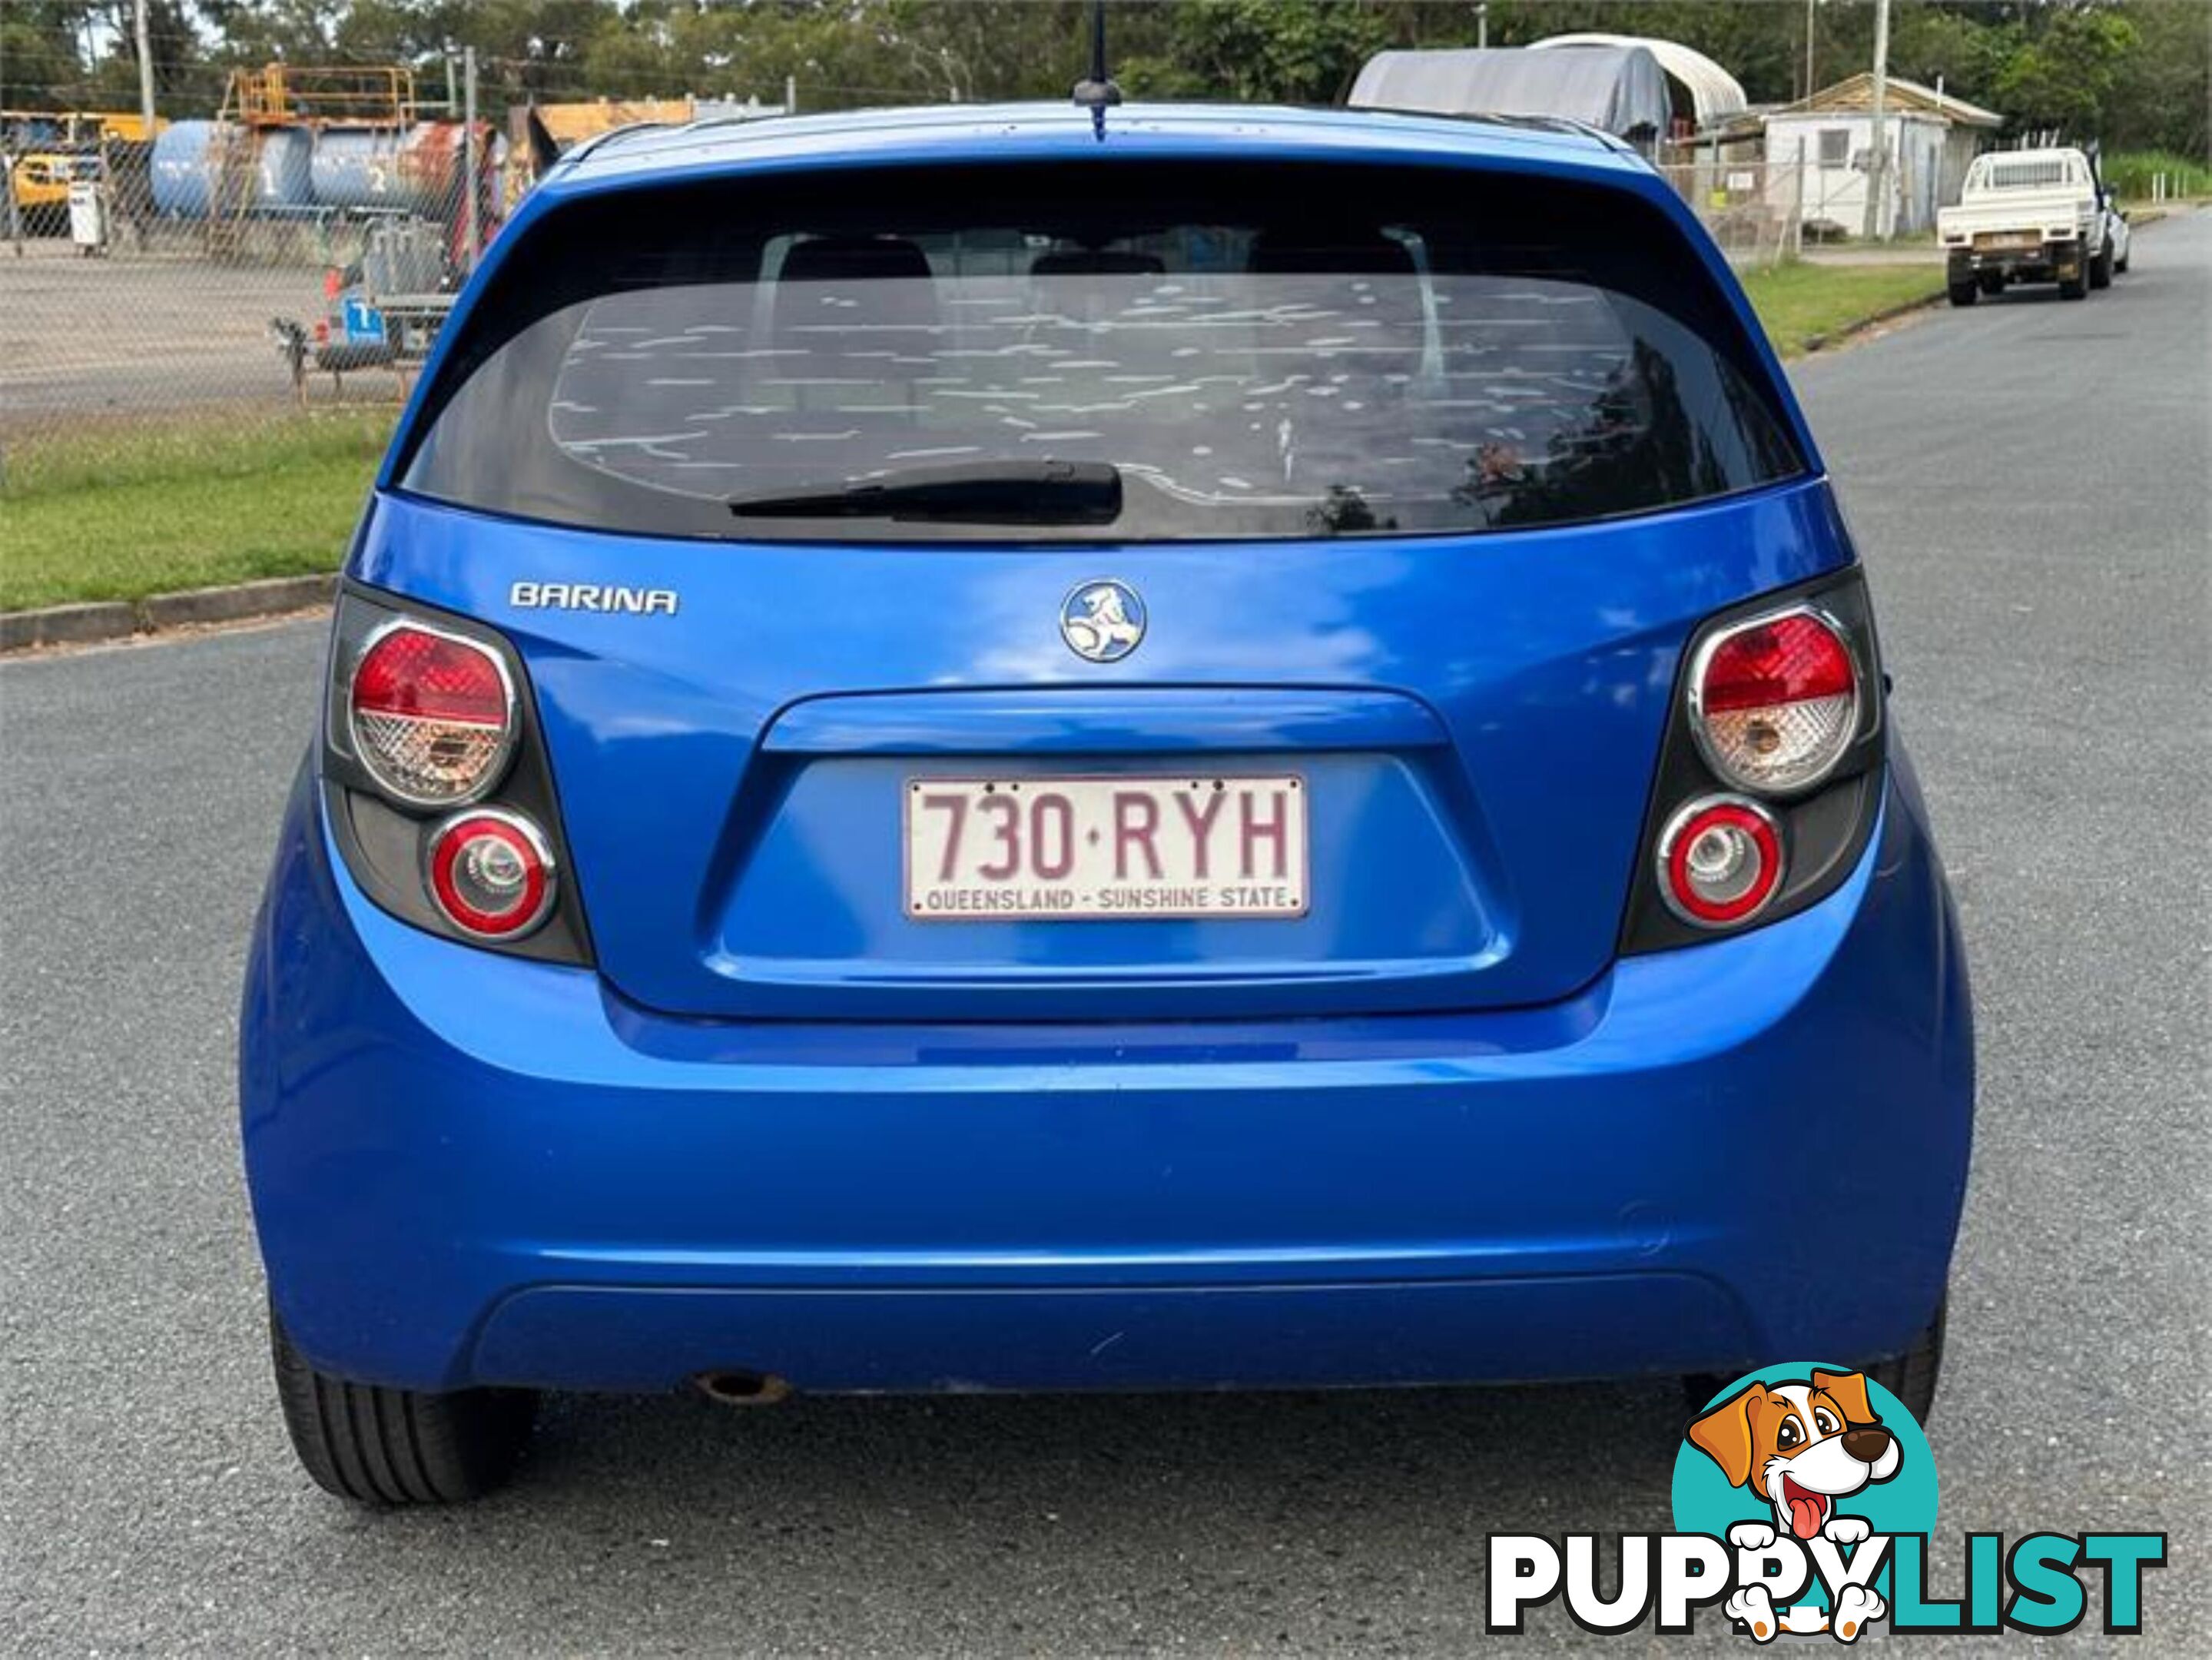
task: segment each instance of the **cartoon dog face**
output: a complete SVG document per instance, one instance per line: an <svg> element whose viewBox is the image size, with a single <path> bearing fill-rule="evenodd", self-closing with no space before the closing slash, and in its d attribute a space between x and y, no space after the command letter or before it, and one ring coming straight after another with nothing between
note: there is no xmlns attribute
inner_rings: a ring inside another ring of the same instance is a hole
<svg viewBox="0 0 2212 1660"><path fill-rule="evenodd" d="M1767 1498L1773 1508L1778 1530L1807 1541L1820 1534L1834 1517L1837 1499L1894 1476L1901 1461L1900 1444L1872 1409L1863 1374L1813 1371L1808 1381L1752 1384L1691 1424L1687 1438L1717 1462L1730 1483Z"/></svg>

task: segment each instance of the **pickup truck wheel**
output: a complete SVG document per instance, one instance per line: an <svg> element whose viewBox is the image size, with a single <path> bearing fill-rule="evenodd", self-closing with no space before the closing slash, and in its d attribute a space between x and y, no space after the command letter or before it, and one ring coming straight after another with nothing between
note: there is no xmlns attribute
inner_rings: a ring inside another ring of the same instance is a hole
<svg viewBox="0 0 2212 1660"><path fill-rule="evenodd" d="M2089 285L2094 289L2102 289L2111 287L2115 268L2113 252L2109 244L2092 260L2089 270Z"/></svg>
<svg viewBox="0 0 2212 1660"><path fill-rule="evenodd" d="M529 1441L537 1399L531 1391L475 1389L435 1394L349 1382L315 1370L295 1347L272 1310L269 1317L272 1357L283 1416L297 1457L313 1480L328 1492L361 1505L378 1507L456 1502L475 1498L503 1483Z"/></svg>
<svg viewBox="0 0 2212 1660"><path fill-rule="evenodd" d="M2077 273L2073 278L2062 278L2058 285L2058 292L2062 300L2074 301L2086 298L2089 291L2090 283L2088 262L2084 261L2077 265Z"/></svg>
<svg viewBox="0 0 2212 1660"><path fill-rule="evenodd" d="M1981 291L1974 281L1961 283L1954 282L1948 284L1948 301L1954 307L1970 307L1976 303Z"/></svg>

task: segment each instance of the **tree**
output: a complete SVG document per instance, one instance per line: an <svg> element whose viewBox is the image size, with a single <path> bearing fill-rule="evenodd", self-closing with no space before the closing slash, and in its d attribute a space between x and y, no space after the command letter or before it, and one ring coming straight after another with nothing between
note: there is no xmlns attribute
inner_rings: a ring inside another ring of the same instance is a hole
<svg viewBox="0 0 2212 1660"><path fill-rule="evenodd" d="M167 113L212 113L228 68L269 62L408 64L432 71L447 52L475 46L487 100L699 94L775 99L791 75L808 107L1063 95L1085 67L1087 0L155 0L156 80ZM2072 136L2205 155L2212 19L2205 0L1893 0L1892 70L2001 111L2014 131L2059 127ZM1114 70L1132 96L1326 103L1341 100L1367 57L1387 47L1472 46L1477 27L1470 0L1110 0ZM1702 51L1735 74L1754 104L1802 97L1808 8L1796 0L1491 0L1487 33L1492 46L1523 46L1548 35L1591 30L1669 38ZM129 0L0 0L0 78L9 107L81 107L95 100L136 104ZM1869 65L1875 0L1819 0L1810 11L1819 82L1833 82Z"/></svg>
<svg viewBox="0 0 2212 1660"><path fill-rule="evenodd" d="M1150 96L1224 98L1239 101L1335 102L1344 95L1367 58L1391 43L1392 31L1382 9L1354 0L1191 0L1170 11L1165 55L1139 54L1123 59L1121 77L1130 91Z"/></svg>
<svg viewBox="0 0 2212 1660"><path fill-rule="evenodd" d="M2212 165L2212 14L2200 0L2136 0L2125 12L2137 35L2136 46L2114 69L2112 88L2106 99L2101 131L2109 149L2166 150Z"/></svg>
<svg viewBox="0 0 2212 1660"><path fill-rule="evenodd" d="M2032 131L2052 130L2081 141L2097 137L2122 62L2139 42L2133 24L2112 10L2084 9L2060 10L2038 35L2014 52L1999 71L1993 89L1998 107L2016 123Z"/></svg>
<svg viewBox="0 0 2212 1660"><path fill-rule="evenodd" d="M10 0L0 9L0 108L53 110L75 106L84 79L84 65L79 53L84 6L58 3L54 0Z"/></svg>

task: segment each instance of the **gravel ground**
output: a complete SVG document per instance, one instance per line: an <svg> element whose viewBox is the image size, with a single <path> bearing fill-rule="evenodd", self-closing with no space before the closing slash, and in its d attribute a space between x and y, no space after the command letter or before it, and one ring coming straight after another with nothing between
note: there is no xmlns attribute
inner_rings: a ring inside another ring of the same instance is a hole
<svg viewBox="0 0 2212 1660"><path fill-rule="evenodd" d="M87 416L173 415L206 405L229 405L232 421L283 411L294 398L289 370L269 329L273 317L312 323L325 312L320 267L216 265L198 258L146 258L121 251L108 258L85 258L64 239L27 240L21 258L0 243L0 435L62 431ZM398 383L388 371L369 371L348 378L347 391L357 398L395 399ZM311 393L319 404L334 397L331 376L311 376Z"/></svg>
<svg viewBox="0 0 2212 1660"><path fill-rule="evenodd" d="M0 666L0 1123L9 1154L0 1168L0 1649L25 1653L1023 1652L1123 1651L1461 1652L1482 1641L1480 1556L1488 1529L1664 1529L1677 1401L1662 1386L1255 1398L805 1402L751 1415L673 1400L559 1402L532 1468L513 1492L465 1514L364 1517L308 1487L282 1442L261 1353L256 1266L235 1165L230 1070L241 946L289 769L308 730L320 631L296 624ZM2083 305L2033 291L1926 319L1798 373L1871 567L1898 696L1965 913L1978 1000L1984 1087L1975 1177L1957 1270L1950 1371L1931 1429L1945 1493L1936 1581L1954 1584L1960 1532L2100 1525L2171 1529L2174 1565L2149 1580L2148 1652L2199 1652L2212 1610L2206 1579L2208 1238L2212 729L2205 692L2212 550L2212 215L2190 215L2143 237L2132 274ZM1533 1616L1526 1646L1632 1651L1583 1636L1555 1607Z"/></svg>

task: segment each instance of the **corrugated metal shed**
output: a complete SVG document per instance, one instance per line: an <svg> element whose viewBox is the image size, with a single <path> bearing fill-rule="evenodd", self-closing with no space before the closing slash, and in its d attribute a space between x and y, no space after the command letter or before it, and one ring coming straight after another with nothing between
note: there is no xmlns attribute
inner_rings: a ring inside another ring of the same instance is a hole
<svg viewBox="0 0 2212 1660"><path fill-rule="evenodd" d="M1946 94L1913 81L1893 75L1887 76L1886 106L1893 112L1913 110L1933 115L1954 125L1990 130L2002 126L2003 116L1953 95ZM1832 85L1782 112L1792 113L1870 109L1872 101L1872 73L1862 71Z"/></svg>
<svg viewBox="0 0 2212 1660"><path fill-rule="evenodd" d="M1392 51L1377 54L1363 67L1348 101L1355 107L1455 115L1548 116L1580 121L1648 149L1667 131L1671 109L1665 75L1656 58L1645 48L1591 46L1539 51L1525 49Z"/></svg>

